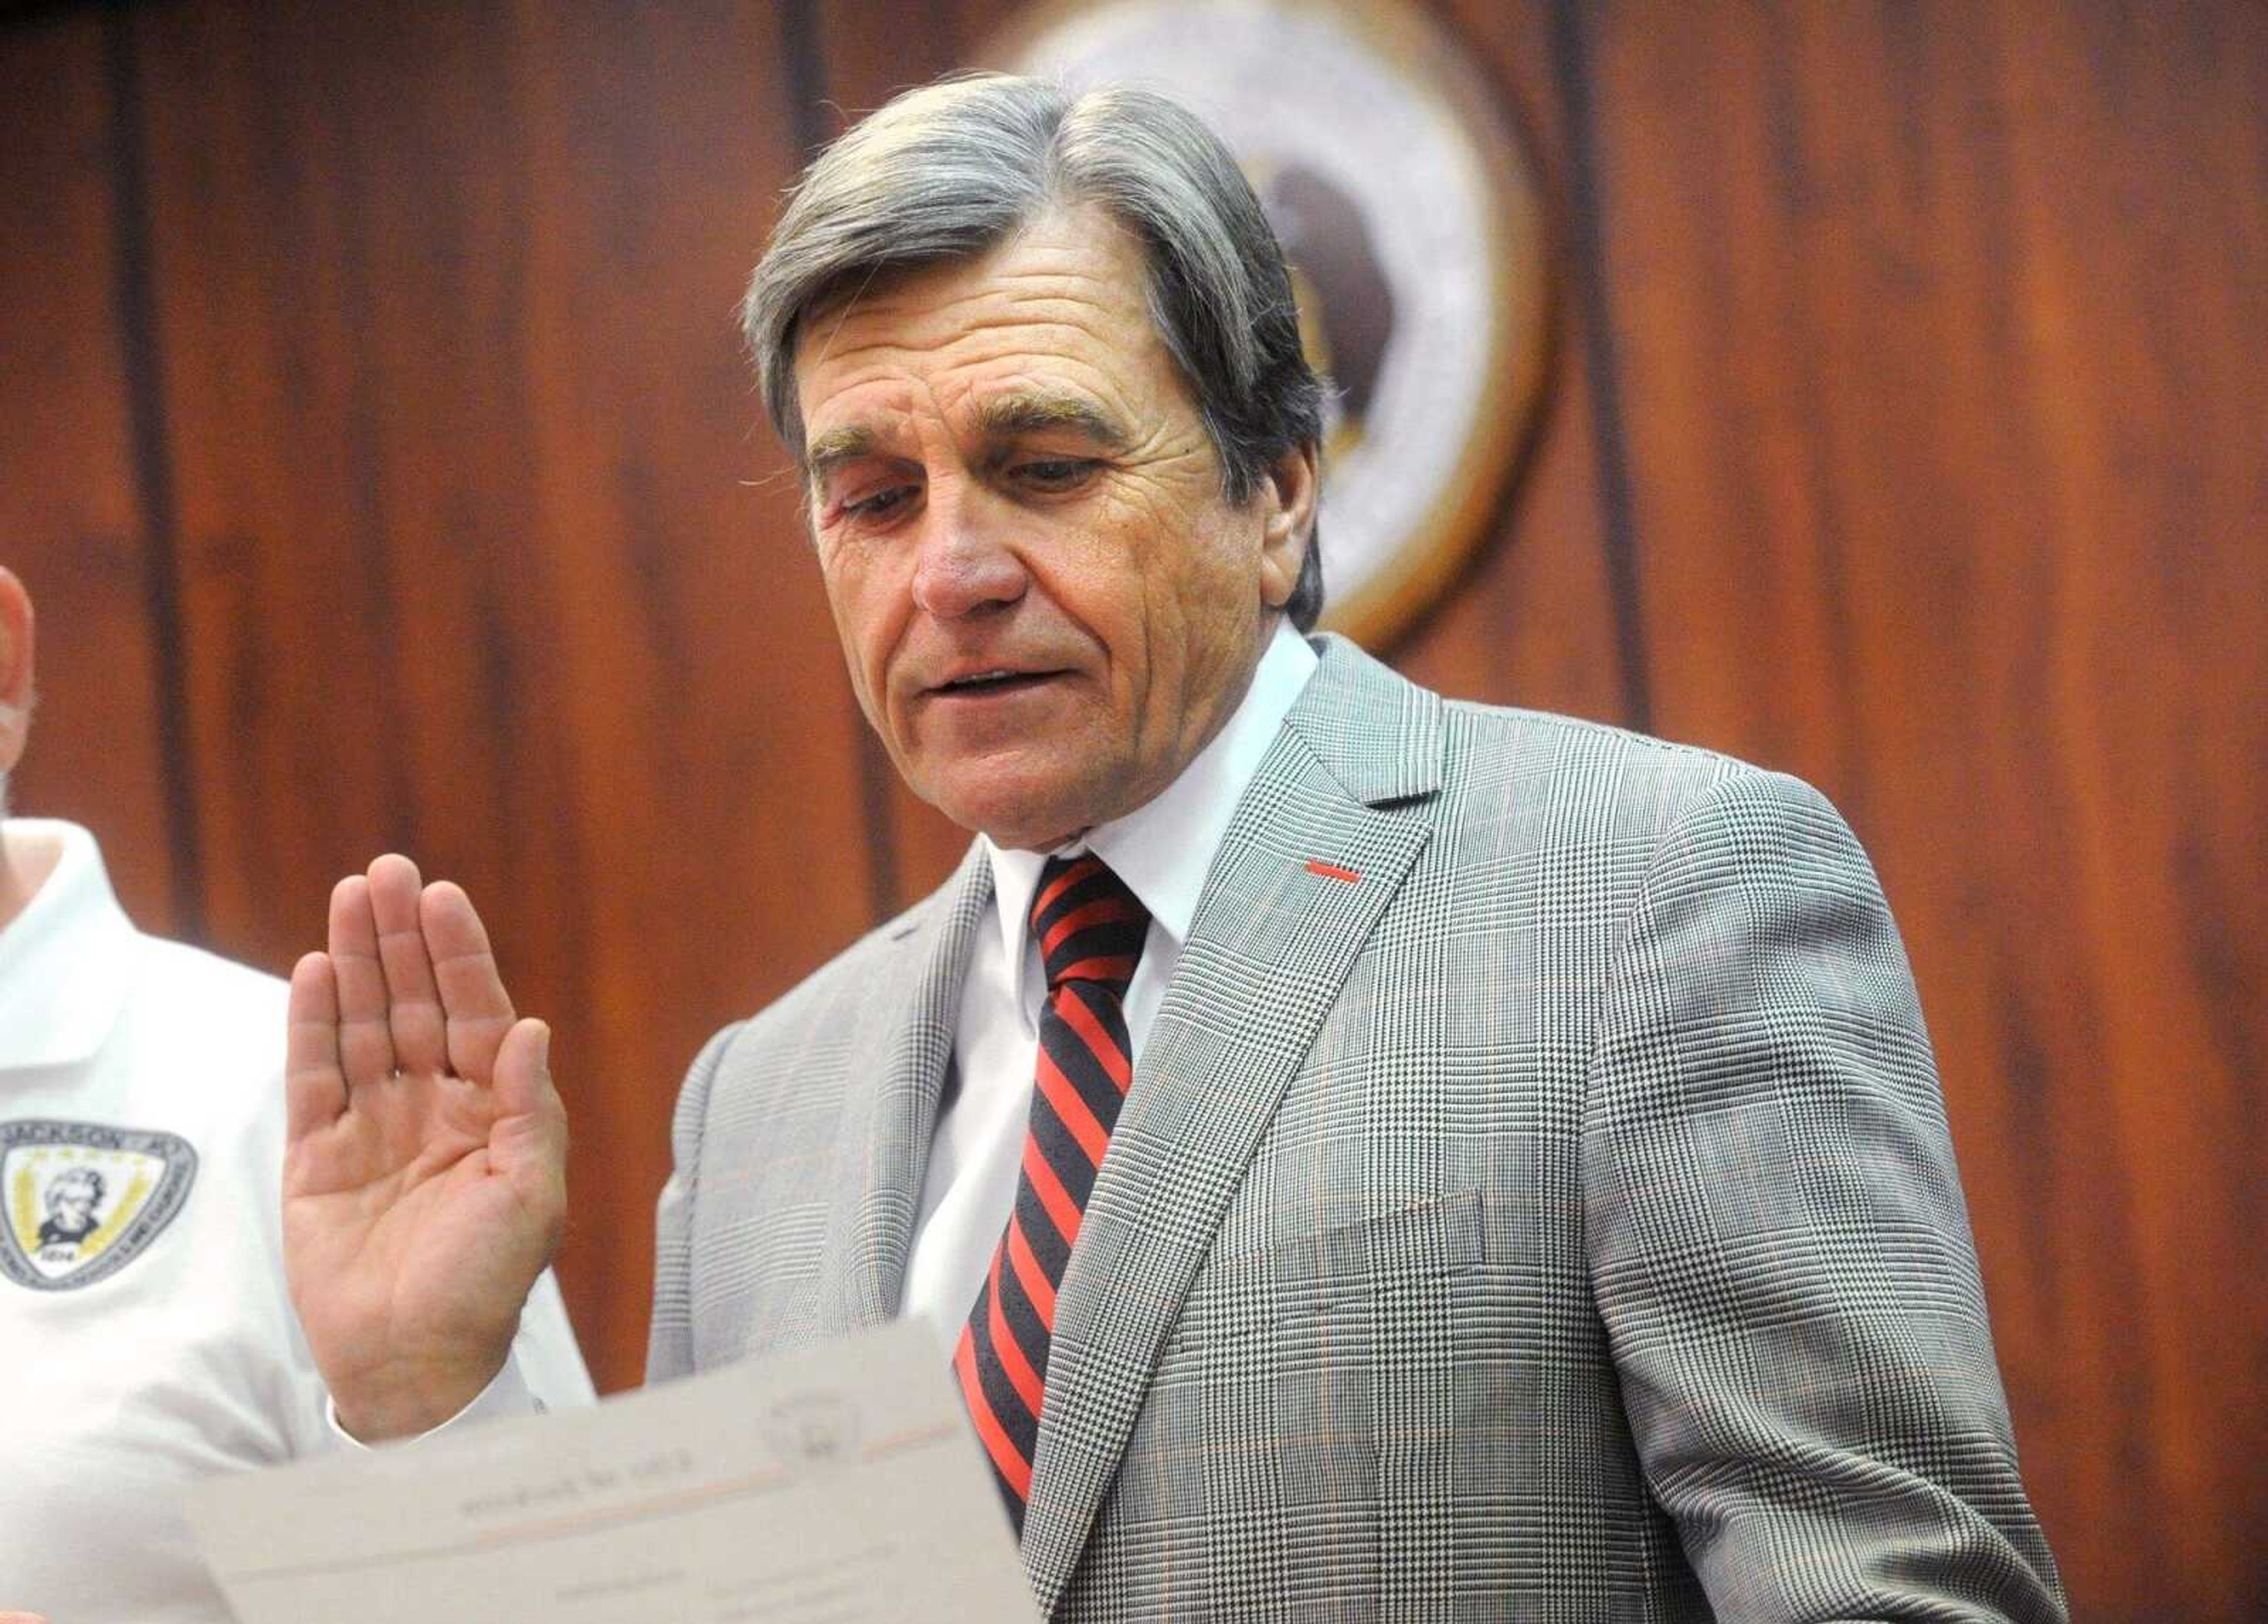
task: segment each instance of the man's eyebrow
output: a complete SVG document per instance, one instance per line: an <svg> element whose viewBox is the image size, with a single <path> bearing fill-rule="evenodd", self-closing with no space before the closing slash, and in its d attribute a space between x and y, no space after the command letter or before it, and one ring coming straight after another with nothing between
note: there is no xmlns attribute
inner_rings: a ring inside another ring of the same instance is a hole
<svg viewBox="0 0 2268 1624"><path fill-rule="evenodd" d="M977 426L983 437L993 440L1010 439L1024 434L1051 430L1068 430L1079 435L1102 449L1112 452L1125 451L1133 442L1133 435L1121 421L1088 400L1068 393L1024 392L994 397L977 408Z"/></svg>
<svg viewBox="0 0 2268 1624"><path fill-rule="evenodd" d="M823 475L842 464L874 453L880 438L872 428L856 424L827 430L806 445L803 459L806 480L815 484Z"/></svg>

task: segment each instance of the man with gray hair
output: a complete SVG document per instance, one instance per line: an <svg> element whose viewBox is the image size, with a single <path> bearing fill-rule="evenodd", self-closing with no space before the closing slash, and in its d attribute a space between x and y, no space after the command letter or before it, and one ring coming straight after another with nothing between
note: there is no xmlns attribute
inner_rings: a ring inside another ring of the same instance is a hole
<svg viewBox="0 0 2268 1624"><path fill-rule="evenodd" d="M1056 1618L2061 1619L2054 1565L2024 1499L1930 1053L1896 932L1866 859L1831 807L1787 777L1579 721L1443 701L1311 627L1322 595L1314 539L1319 408L1281 253L1231 158L1194 118L1157 96L985 77L910 92L851 129L812 165L755 273L744 311L770 415L805 475L815 551L859 702L909 786L977 835L946 885L703 1050L683 1085L663 1201L649 1378L666 1378L913 1314L935 1326L1044 1611ZM563 1118L538 1022L516 1017L468 900L390 856L342 887L329 944L295 974L287 1215L298 1306L346 1429L374 1438L518 1402L504 1329L563 1222Z"/></svg>

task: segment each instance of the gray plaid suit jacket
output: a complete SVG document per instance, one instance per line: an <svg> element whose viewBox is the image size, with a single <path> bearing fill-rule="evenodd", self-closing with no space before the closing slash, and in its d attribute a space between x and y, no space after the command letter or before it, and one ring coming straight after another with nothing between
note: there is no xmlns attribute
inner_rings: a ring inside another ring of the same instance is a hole
<svg viewBox="0 0 2268 1624"><path fill-rule="evenodd" d="M1143 1053L1062 1289L1022 1553L1041 1609L1061 1620L2061 1620L2059 1581L2023 1492L1929 1046L1899 941L1867 859L1830 806L1801 783L1712 755L1559 717L1445 702L1332 639L1240 806ZM708 1046L688 1077L674 1121L675 1172L663 1196L650 1378L663 1378L878 1324L896 1311L972 937L990 908L990 866L974 853L941 890Z"/></svg>

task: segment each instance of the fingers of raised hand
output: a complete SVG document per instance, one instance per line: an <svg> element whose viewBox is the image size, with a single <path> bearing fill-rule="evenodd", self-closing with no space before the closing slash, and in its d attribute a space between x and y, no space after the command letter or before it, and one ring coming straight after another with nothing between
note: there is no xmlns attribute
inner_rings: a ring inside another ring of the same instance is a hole
<svg viewBox="0 0 2268 1624"><path fill-rule="evenodd" d="M347 1106L347 1087L340 1057L340 1025L337 991L331 959L324 953L306 953L292 972L288 1008L285 1082L288 1137L293 1141L334 1122Z"/></svg>
<svg viewBox="0 0 2268 1624"><path fill-rule="evenodd" d="M388 1026L395 1064L405 1071L439 1072L448 1062L443 1007L437 984L435 967L421 921L421 894L425 888L416 865L407 857L387 853L372 863L367 878L379 961L387 996Z"/></svg>
<svg viewBox="0 0 2268 1624"><path fill-rule="evenodd" d="M485 1084L492 1078L500 1046L514 1024L514 1010L496 964L485 928L467 894L451 881L426 885L421 897L420 917L445 1018L448 1061L458 1074Z"/></svg>
<svg viewBox="0 0 2268 1624"><path fill-rule="evenodd" d="M328 952L338 1010L337 1039L344 1079L350 1088L373 1085L392 1077L396 1068L387 985L381 962L370 884L366 877L353 874L340 881L331 895L328 922Z"/></svg>

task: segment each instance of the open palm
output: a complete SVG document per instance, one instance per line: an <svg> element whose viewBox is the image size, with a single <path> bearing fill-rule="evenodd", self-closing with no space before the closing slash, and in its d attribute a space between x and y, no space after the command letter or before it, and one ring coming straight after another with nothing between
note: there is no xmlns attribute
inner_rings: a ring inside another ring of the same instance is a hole
<svg viewBox="0 0 2268 1624"><path fill-rule="evenodd" d="M453 1415L483 1387L506 1358L525 1298L554 1251L564 1221L565 1118L547 1069L548 1030L541 1021L516 1019L478 915L462 889L446 882L425 885L408 858L387 855L338 885L331 899L328 952L306 954L292 974L287 1076L289 1138L284 1179L284 1226L291 1290L313 1352L348 1429L369 1440L426 1429Z"/></svg>

